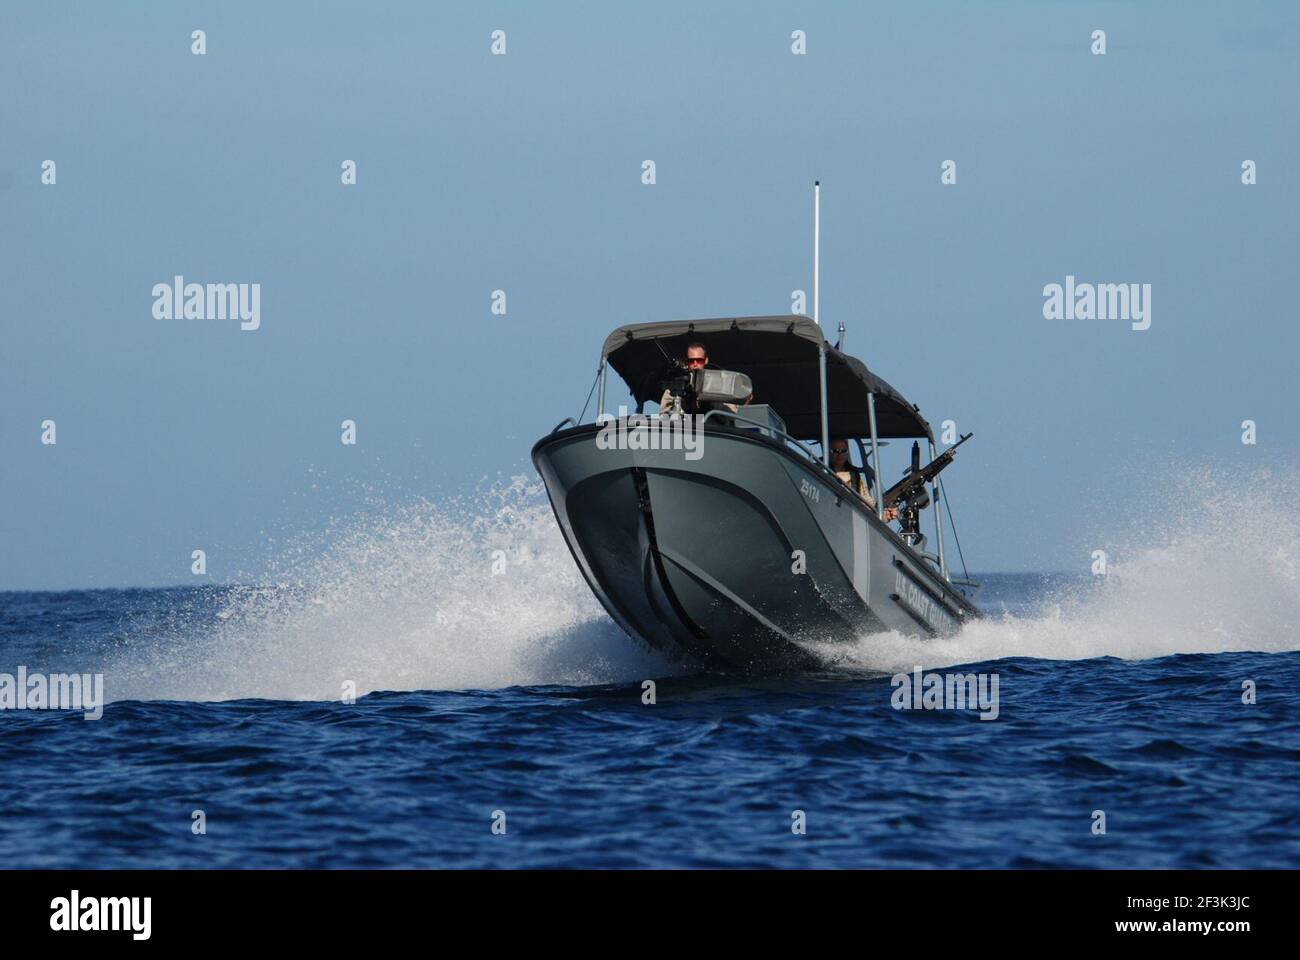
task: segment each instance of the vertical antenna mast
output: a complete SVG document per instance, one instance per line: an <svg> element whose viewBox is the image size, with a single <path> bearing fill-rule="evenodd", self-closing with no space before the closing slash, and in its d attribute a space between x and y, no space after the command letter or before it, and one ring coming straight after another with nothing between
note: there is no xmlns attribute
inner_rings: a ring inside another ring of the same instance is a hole
<svg viewBox="0 0 1300 960"><path fill-rule="evenodd" d="M815 180L814 189L814 239L813 262L813 303L812 318L819 323L819 240L820 218L820 182Z"/></svg>
<svg viewBox="0 0 1300 960"><path fill-rule="evenodd" d="M828 415L827 358L827 345L823 336L818 345L819 353L819 382L822 464L829 472L830 464ZM819 243L820 221L820 181L814 181L814 198L813 305L812 318L819 324Z"/></svg>

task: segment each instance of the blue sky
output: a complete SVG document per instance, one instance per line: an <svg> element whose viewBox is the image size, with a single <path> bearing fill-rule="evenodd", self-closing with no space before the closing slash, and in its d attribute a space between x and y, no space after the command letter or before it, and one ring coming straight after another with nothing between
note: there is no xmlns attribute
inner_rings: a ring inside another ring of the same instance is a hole
<svg viewBox="0 0 1300 960"><path fill-rule="evenodd" d="M1087 569L1092 525L1126 510L1143 465L1212 462L1230 473L1295 462L1295 279L1300 11L1291 4L981 3L977 4L250 4L6 4L0 15L0 319L0 590L189 583L190 550L204 545L214 580L252 568L274 534L310 529L357 508L363 489L393 498L450 496L501 474L528 473L532 440L582 407L605 333L624 322L789 312L791 290L810 289L810 186L823 181L822 322L848 324L848 346L938 422L950 416L976 435L947 476L968 560L978 570ZM251 334L228 322L154 319L151 288L179 273L196 282L260 282L263 326ZM1043 319L1041 288L1070 274L1082 281L1151 283L1153 325ZM358 421L358 446L338 443L342 419ZM1240 421L1257 420L1259 444L1242 446ZM506 30L507 56L489 55L492 30ZM58 445L40 445L40 423L57 421ZM957 185L940 185L940 162L957 161ZM340 163L357 161L358 184L340 185ZM190 54L191 30L206 30L207 55ZM490 293L506 290L508 315L491 315ZM1240 184L1244 159L1258 163L1258 185ZM1107 31L1107 55L1091 55L1092 30ZM794 29L807 32L807 56L789 52ZM40 184L43 160L57 162L57 185ZM657 184L640 183L642 160L656 161Z"/></svg>

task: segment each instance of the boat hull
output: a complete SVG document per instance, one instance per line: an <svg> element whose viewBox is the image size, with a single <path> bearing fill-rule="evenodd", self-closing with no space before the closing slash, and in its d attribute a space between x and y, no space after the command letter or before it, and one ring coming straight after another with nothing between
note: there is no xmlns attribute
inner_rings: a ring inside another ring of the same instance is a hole
<svg viewBox="0 0 1300 960"><path fill-rule="evenodd" d="M695 459L684 450L611 448L597 442L600 427L588 425L554 433L535 444L532 458L544 481L561 530L594 595L628 634L666 655L720 671L760 672L811 667L817 663L808 645L851 642L864 635L890 630L931 636L954 633L977 610L844 485L794 450L747 430L712 424L705 427Z"/></svg>

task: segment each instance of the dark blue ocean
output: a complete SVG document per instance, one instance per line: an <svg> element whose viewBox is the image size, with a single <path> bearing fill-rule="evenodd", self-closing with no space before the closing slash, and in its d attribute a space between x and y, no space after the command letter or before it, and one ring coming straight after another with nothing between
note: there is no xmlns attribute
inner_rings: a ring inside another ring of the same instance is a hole
<svg viewBox="0 0 1300 960"><path fill-rule="evenodd" d="M1246 649L1164 654L1202 613L1167 611L1174 633L1155 637L1124 587L1037 576L987 576L980 600L990 620L927 651L914 638L868 637L813 675L755 680L675 674L632 648L561 565L506 579L494 603L489 579L475 597L436 575L453 592L424 605L388 573L349 557L342 582L315 563L311 582L287 580L275 589L217 588L0 594L0 672L102 671L108 703L98 721L68 711L0 711L0 860L6 867L491 867L1205 867L1254 868L1300 866L1300 658L1293 634ZM962 664L962 648L973 655L963 670L999 676L998 717L983 721L975 710L895 710L890 670ZM655 704L642 703L642 679L657 677ZM1183 637L1192 649L1214 645L1211 632ZM352 704L335 692L350 676L359 694ZM1243 681L1253 681L1256 703L1243 703ZM795 811L802 811L807 833L794 833Z"/></svg>

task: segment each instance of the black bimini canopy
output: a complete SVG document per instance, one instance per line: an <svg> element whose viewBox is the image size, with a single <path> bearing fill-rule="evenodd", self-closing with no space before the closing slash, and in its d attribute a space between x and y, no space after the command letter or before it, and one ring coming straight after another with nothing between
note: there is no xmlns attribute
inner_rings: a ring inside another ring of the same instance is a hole
<svg viewBox="0 0 1300 960"><path fill-rule="evenodd" d="M755 403L769 403L784 420L791 435L801 440L821 440L819 350L824 338L821 326L806 316L790 315L677 321L629 325L618 328L607 337L601 354L628 385L637 403L660 400L669 357L683 359L689 342L697 341L705 345L711 366L745 373L752 379ZM934 438L929 425L914 406L885 381L871 372L861 361L826 345L829 435L862 438L870 434L867 394L874 393L878 438Z"/></svg>

